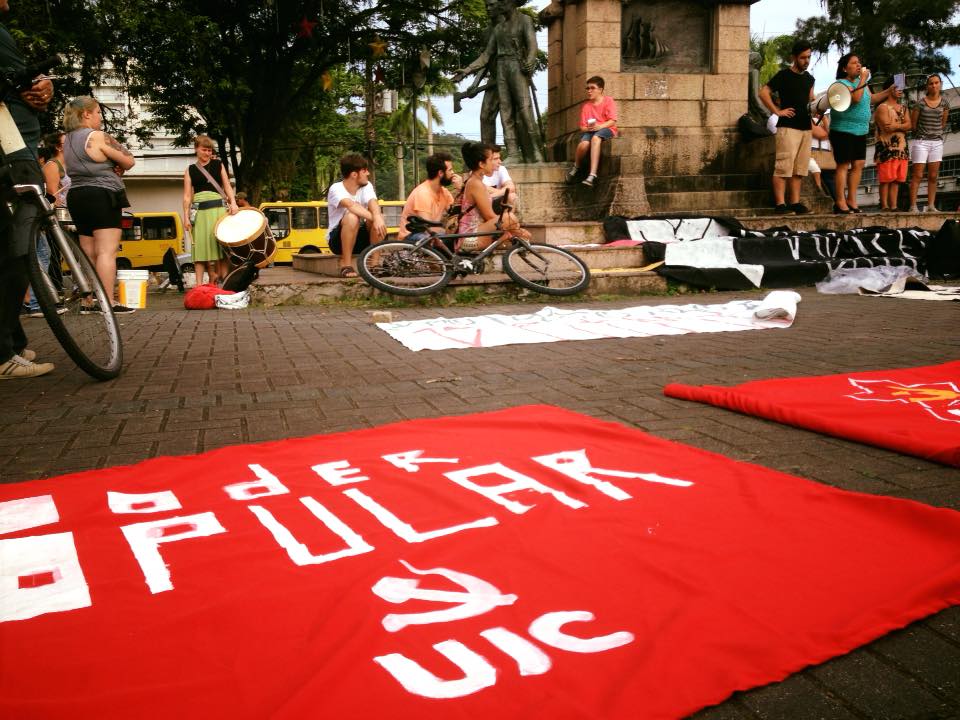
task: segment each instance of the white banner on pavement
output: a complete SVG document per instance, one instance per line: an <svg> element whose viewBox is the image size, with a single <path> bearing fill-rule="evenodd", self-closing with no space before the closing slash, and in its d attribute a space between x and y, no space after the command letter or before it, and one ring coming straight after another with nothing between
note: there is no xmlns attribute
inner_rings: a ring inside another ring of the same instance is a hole
<svg viewBox="0 0 960 720"><path fill-rule="evenodd" d="M565 341L738 331L791 327L801 297L793 291L773 291L762 299L730 302L722 304L651 305L609 310L579 309L570 310L547 306L535 313L518 315L490 315L454 318L437 318L376 324L412 351L484 347Z"/></svg>

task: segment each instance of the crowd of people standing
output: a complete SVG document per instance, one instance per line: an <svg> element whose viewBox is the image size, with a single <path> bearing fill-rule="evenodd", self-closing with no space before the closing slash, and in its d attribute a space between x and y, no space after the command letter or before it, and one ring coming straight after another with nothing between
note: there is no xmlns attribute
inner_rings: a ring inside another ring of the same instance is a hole
<svg viewBox="0 0 960 720"><path fill-rule="evenodd" d="M910 212L918 212L917 198L925 168L927 175L927 211L936 211L937 182L950 106L941 93L941 78L937 73L926 77L923 97L909 110L903 105L904 89L890 77L878 92L872 92L869 85L871 74L856 53L846 53L838 61L836 81L849 89L850 101L847 108L834 109L812 118L810 105L814 98L814 79L807 70L813 52L809 43L798 40L791 49L791 65L774 75L759 92L761 100L775 117L776 159L772 183L775 214L804 214L811 211L800 202L801 182L808 173L814 172L818 187L824 187L834 200L833 212L839 214L862 213L856 197L867 155L867 146L872 122L875 141L874 157L880 190L880 211L898 211L899 185L906 183L908 165L912 164L910 176ZM830 150L831 177L825 184L820 181L821 168L810 150Z"/></svg>

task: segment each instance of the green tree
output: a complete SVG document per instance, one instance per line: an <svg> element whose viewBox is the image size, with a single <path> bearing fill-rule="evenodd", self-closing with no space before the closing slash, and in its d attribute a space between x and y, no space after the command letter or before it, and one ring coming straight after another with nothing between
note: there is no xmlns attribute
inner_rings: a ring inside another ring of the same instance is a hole
<svg viewBox="0 0 960 720"><path fill-rule="evenodd" d="M388 78L405 77L405 63L425 48L432 54L426 81L451 72L480 42L483 14L482 0L456 0L446 5L433 0L374 3L361 0L169 0L159 3L149 0L24 0L10 25L21 34L20 42L36 56L55 50L70 55L79 74L68 94L87 91L96 84L104 61L111 61L134 97L149 102L152 119L139 121L141 133L160 126L170 129L185 146L196 132L207 132L220 142L220 153L231 165L238 182L255 193L276 179L291 176L291 163L286 148L310 146L311 128L327 126L313 121L331 108L318 93L334 92L333 113L349 113L352 105L368 96L361 80L368 62L382 64ZM362 133L357 151L369 150L370 139ZM345 82L350 93L339 93L334 87ZM376 45L384 41L384 54L378 58Z"/></svg>
<svg viewBox="0 0 960 720"><path fill-rule="evenodd" d="M762 86L768 81L780 70L789 66L789 58L794 40L794 36L782 35L762 40L757 36L751 36L750 41L750 50L759 53L762 58L762 62L759 73L759 80Z"/></svg>
<svg viewBox="0 0 960 720"><path fill-rule="evenodd" d="M817 52L826 53L833 47L841 52L855 52L872 71L889 75L917 65L924 70L950 72L950 60L940 51L944 46L960 44L960 25L956 23L960 0L821 0L826 15L797 21L797 36L806 38Z"/></svg>

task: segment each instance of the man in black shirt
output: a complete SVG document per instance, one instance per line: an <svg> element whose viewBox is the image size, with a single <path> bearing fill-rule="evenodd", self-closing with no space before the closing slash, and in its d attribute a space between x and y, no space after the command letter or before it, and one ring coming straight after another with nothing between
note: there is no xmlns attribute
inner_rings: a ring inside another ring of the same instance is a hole
<svg viewBox="0 0 960 720"><path fill-rule="evenodd" d="M26 347L26 336L19 320L19 313L28 284L27 269L29 234L37 208L27 203L19 203L13 217L0 217L0 380L35 377L54 370L53 364L32 362L37 355ZM37 148L41 133L38 112L45 110L52 96L53 88L49 79L36 82L29 90L2 98L24 140L25 146L5 157L3 161L10 164L14 181L21 184L28 183L44 185L37 158ZM8 73L22 70L27 66L7 29L0 24L0 69ZM0 13L9 11L9 0L0 0Z"/></svg>
<svg viewBox="0 0 960 720"><path fill-rule="evenodd" d="M778 117L776 137L776 160L772 182L776 214L804 214L810 212L800 201L801 182L808 172L811 143L811 119L807 105L814 97L814 79L807 71L812 53L810 44L799 40L793 46L791 52L792 66L780 71L761 88L759 95L765 106ZM775 103L771 95L777 93L780 103ZM789 187L789 205L785 200L785 192Z"/></svg>

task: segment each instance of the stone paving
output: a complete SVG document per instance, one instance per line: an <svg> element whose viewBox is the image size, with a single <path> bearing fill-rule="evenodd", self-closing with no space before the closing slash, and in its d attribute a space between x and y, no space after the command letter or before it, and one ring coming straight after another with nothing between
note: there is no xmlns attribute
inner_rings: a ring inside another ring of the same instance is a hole
<svg viewBox="0 0 960 720"><path fill-rule="evenodd" d="M660 390L668 382L731 384L756 379L931 364L960 358L960 304L822 295L806 288L792 329L513 346L467 350L411 353L371 323L368 309L338 306L187 312L176 293L150 294L148 308L121 320L127 370L115 381L100 384L87 378L64 356L42 320L26 320L33 347L58 365L55 373L36 380L0 382L0 482L13 482L135 462L160 455L190 454L229 445L354 429L413 418L451 415L545 402L630 426L663 437L849 490L906 498L960 510L960 471L891 452L783 426L704 405L665 398ZM699 720L960 718L960 607L954 607L839 658L796 674L782 682L744 693L696 715ZM535 311L543 304L391 309L395 319ZM569 303L565 307L609 307L686 302L718 303L757 295L743 292Z"/></svg>

